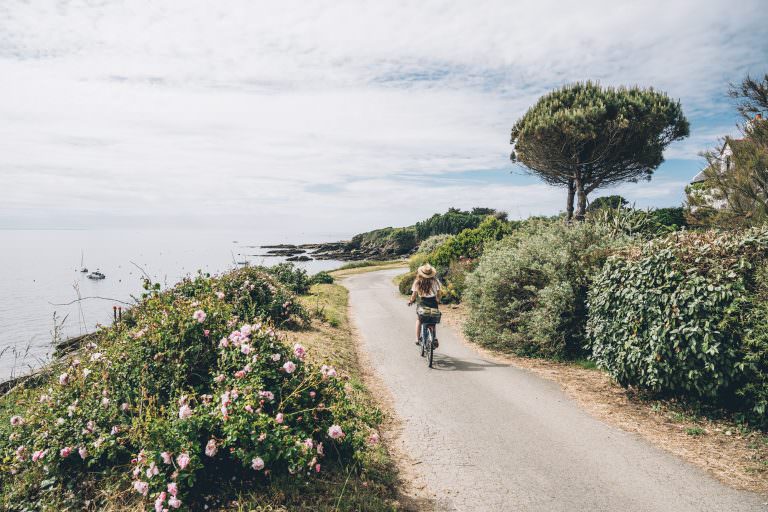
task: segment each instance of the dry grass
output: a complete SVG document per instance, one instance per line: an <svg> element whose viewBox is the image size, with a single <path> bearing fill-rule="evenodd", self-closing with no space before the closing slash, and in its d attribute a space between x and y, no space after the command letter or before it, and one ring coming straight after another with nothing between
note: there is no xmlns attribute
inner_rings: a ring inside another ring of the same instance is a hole
<svg viewBox="0 0 768 512"><path fill-rule="evenodd" d="M348 290L339 284L319 284L313 286L308 294L298 299L310 313L311 321L308 327L299 331L287 331L283 333L291 342L300 342L309 349L309 356L316 361L335 366L343 377L348 378L353 398L364 407L377 408L383 412L383 422L380 428L383 449L375 460L368 461L372 471L378 474L387 485L379 487L381 492L386 492L386 497L393 510L416 511L432 508L430 503L412 490L411 479L406 456L399 446L399 427L391 406L391 399L383 383L377 380L364 351L360 350L358 334L349 320ZM389 264L344 270L342 275L351 275L369 271L396 268L401 264ZM339 278L339 272L334 272L334 277Z"/></svg>
<svg viewBox="0 0 768 512"><path fill-rule="evenodd" d="M338 279L352 275L369 272L399 268L408 268L408 260L396 260L398 261L383 262L380 264L354 268L335 270L330 272L331 275Z"/></svg>
<svg viewBox="0 0 768 512"><path fill-rule="evenodd" d="M595 417L625 431L637 434L657 446L668 451L705 470L729 486L768 495L768 435L747 429L731 421L713 420L692 414L673 402L645 399L617 385L605 372L578 364L519 357L488 350L471 344L487 357L530 370L540 376L559 383L567 394ZM463 306L444 307L443 319L461 334L466 312Z"/></svg>

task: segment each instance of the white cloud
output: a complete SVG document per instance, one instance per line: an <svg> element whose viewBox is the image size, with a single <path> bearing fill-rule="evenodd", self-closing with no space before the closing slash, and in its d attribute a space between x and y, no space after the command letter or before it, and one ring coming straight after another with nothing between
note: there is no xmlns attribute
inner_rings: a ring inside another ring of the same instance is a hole
<svg viewBox="0 0 768 512"><path fill-rule="evenodd" d="M459 181L424 194L423 189L442 184L445 174L507 167L509 127L541 93L564 82L592 78L611 84L653 85L682 100L695 128L689 142L671 147L668 158L692 158L732 125L725 112L724 85L747 71L760 72L768 51L762 28L768 20L760 1L532 2L283 2L276 4L246 0L213 3L200 0L157 2L147 0L89 2L8 2L0 7L0 77L0 108L0 187L5 193L1 214L14 223L88 222L88 218L133 215L139 218L253 217L283 215L286 223L336 223L344 229L366 228L360 223L395 224L449 206L505 206L514 216L558 211L563 194L543 186ZM669 180L661 186L670 198L676 195Z"/></svg>

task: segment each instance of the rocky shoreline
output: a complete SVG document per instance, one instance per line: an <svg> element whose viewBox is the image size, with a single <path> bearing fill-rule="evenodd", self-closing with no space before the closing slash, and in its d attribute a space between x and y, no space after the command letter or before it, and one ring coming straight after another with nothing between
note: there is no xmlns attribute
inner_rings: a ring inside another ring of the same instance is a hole
<svg viewBox="0 0 768 512"><path fill-rule="evenodd" d="M336 260L345 261L378 260L386 260L402 256L389 247L373 246L366 246L350 241L320 243L262 245L257 248L265 250L263 254L255 254L251 256L264 257L286 257L286 261Z"/></svg>

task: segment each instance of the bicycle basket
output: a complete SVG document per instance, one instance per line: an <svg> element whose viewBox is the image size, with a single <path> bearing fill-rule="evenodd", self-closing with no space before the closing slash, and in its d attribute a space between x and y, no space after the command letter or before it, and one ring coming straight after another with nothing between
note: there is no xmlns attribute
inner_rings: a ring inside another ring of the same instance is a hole
<svg viewBox="0 0 768 512"><path fill-rule="evenodd" d="M417 312L419 319L422 323L435 324L440 323L441 317L441 313L438 308L433 308L425 306L420 306L417 310Z"/></svg>

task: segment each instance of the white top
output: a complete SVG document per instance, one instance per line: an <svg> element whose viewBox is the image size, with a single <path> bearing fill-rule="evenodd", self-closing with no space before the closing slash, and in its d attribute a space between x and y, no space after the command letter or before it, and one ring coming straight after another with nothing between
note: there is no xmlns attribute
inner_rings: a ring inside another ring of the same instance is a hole
<svg viewBox="0 0 768 512"><path fill-rule="evenodd" d="M418 291L416 287L416 282L415 279L411 289L412 292L416 292L421 298L431 298L436 297L438 292L441 288L441 284L437 278L433 280L431 292L427 294L423 294Z"/></svg>

